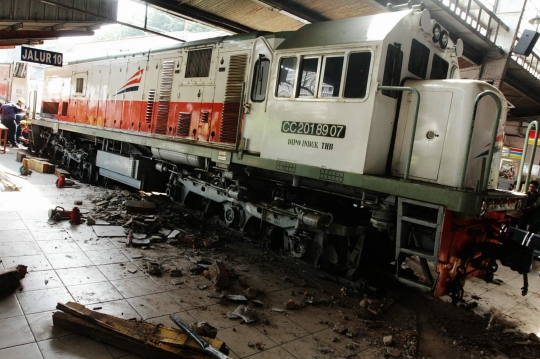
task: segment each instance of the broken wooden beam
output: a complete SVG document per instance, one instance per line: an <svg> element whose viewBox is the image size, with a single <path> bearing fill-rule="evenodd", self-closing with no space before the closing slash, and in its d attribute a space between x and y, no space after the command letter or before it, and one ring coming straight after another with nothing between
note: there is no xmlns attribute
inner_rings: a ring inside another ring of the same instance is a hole
<svg viewBox="0 0 540 359"><path fill-rule="evenodd" d="M208 357L198 345L185 333L181 330L139 321L123 319L91 310L80 304L71 302L65 304L59 303L56 308L64 312L54 312L53 317L53 325L114 346L145 358L159 358L172 359L185 358L202 359ZM214 339L204 338L211 346L226 354L227 350L224 342Z"/></svg>
<svg viewBox="0 0 540 359"><path fill-rule="evenodd" d="M153 202L143 201L130 200L126 201L126 209L128 212L149 213L154 213L156 210L156 204Z"/></svg>
<svg viewBox="0 0 540 359"><path fill-rule="evenodd" d="M27 273L27 266L23 265L16 265L18 266L11 267L6 269L0 270L0 292L10 291L16 289L20 284L20 280L24 278Z"/></svg>

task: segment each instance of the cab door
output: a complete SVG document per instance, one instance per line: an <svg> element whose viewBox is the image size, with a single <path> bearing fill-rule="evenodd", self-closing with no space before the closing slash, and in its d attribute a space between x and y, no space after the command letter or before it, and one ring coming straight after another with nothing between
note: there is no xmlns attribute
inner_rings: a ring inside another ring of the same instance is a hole
<svg viewBox="0 0 540 359"><path fill-rule="evenodd" d="M258 38L253 45L253 50L248 72L248 78L246 82L246 96L244 100L247 104L244 110L244 120L241 137L248 138L246 151L261 153L261 146L264 132L259 129L264 128L267 114L267 100L270 95L269 84L269 74L274 55L271 47L264 38Z"/></svg>
<svg viewBox="0 0 540 359"><path fill-rule="evenodd" d="M431 91L427 93L424 91L420 91L421 99L412 155L410 169L410 176L431 181L437 181L439 172L450 112L453 93L448 91ZM410 145L415 104L413 96L404 97L401 111L406 111L407 115L403 139L400 149L399 160L395 167L399 175L404 175Z"/></svg>

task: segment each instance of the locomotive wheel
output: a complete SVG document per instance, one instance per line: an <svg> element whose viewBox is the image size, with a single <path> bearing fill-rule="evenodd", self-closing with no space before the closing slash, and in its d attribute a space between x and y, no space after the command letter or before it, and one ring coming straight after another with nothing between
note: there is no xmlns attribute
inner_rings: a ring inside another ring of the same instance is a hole
<svg viewBox="0 0 540 359"><path fill-rule="evenodd" d="M228 227L234 228L237 226L239 219L239 215L238 210L237 210L233 208L228 208L227 210L226 208L224 215L224 219Z"/></svg>

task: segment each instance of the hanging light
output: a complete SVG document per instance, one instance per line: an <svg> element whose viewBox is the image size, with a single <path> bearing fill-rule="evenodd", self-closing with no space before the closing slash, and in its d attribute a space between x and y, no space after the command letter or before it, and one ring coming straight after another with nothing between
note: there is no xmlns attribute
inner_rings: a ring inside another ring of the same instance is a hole
<svg viewBox="0 0 540 359"><path fill-rule="evenodd" d="M540 16L537 15L536 17L529 19L529 23L532 25L539 25L540 23Z"/></svg>

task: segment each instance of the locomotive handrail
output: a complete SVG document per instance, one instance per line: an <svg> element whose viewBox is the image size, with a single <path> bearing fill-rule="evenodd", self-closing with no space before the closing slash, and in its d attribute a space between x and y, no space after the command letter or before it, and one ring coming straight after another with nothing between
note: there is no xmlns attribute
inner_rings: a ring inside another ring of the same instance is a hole
<svg viewBox="0 0 540 359"><path fill-rule="evenodd" d="M517 186L517 191L522 192L526 190L532 174L532 168L534 161L536 150L538 144L539 134L539 126L537 121L532 121L528 126L524 142L523 153L521 158L520 165L518 173ZM526 180L523 187L521 187L521 182L525 161L529 144L528 143L530 132L533 126L535 127L535 139L533 144L533 148L531 156L530 164Z"/></svg>
<svg viewBox="0 0 540 359"><path fill-rule="evenodd" d="M475 100L474 103L473 111L468 139L465 156L461 172L461 177L458 189L463 189L470 152L470 148L472 140L474 127L478 105L479 102L483 97L488 96L492 97L495 101L497 106L496 119L494 122L491 138L490 147L488 152L487 163L484 170L485 171L479 191L483 192L487 190L489 179L489 174L491 169L492 159L494 148L499 126L500 118L502 110L502 104L500 98L494 91L486 90L478 95Z"/></svg>
<svg viewBox="0 0 540 359"><path fill-rule="evenodd" d="M246 84L247 83L243 82L242 85L240 101L239 108L238 119L236 135L235 140L235 152L238 152L239 146L239 138L242 119L242 117L244 109L244 100Z"/></svg>
<svg viewBox="0 0 540 359"><path fill-rule="evenodd" d="M382 86L380 84L376 90L387 91L415 92L416 96L416 101L414 113L413 118L413 124L412 129L411 138L407 160L403 179L408 180L410 169L410 165L412 158L413 147L417 124L419 110L420 100L420 94L418 90L414 88L410 87L392 86Z"/></svg>

